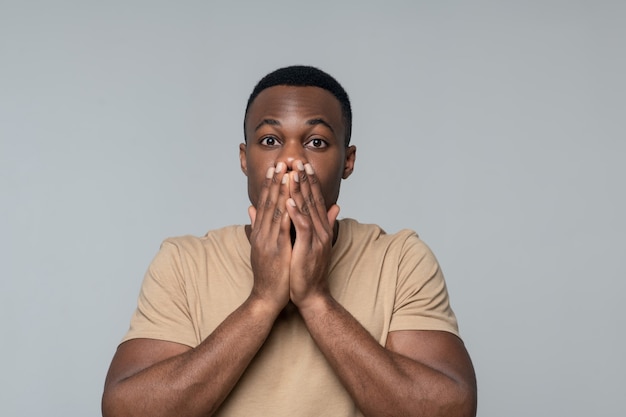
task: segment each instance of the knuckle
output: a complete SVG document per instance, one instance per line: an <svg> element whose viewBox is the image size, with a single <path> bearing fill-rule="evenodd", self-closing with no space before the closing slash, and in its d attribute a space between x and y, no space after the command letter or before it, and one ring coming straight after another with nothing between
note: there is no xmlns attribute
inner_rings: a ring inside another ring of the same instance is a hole
<svg viewBox="0 0 626 417"><path fill-rule="evenodd" d="M311 224L307 222L301 225L301 229L306 233L310 232L311 230Z"/></svg>
<svg viewBox="0 0 626 417"><path fill-rule="evenodd" d="M275 222L280 222L281 218L282 218L283 212L281 209L277 208L274 209L272 220Z"/></svg>

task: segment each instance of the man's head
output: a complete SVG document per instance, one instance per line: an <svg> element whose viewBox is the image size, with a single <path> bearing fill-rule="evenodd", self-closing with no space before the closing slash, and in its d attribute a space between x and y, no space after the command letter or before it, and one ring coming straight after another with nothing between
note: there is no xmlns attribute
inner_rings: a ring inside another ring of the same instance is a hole
<svg viewBox="0 0 626 417"><path fill-rule="evenodd" d="M353 171L356 150L355 146L349 146L351 113L348 97L342 87L329 75L313 67L289 67L275 71L262 79L255 88L249 99L244 122L245 142L240 145L240 157L241 169L248 178L248 192L251 203L256 206L267 170L282 161L289 171L293 169L296 162L309 163L315 171L327 209L337 202L341 180L347 178Z"/></svg>
<svg viewBox="0 0 626 417"><path fill-rule="evenodd" d="M351 105L348 95L345 90L332 76L321 70L310 66L290 66L275 70L264 77L258 82L248 99L244 119L244 138L247 142L245 127L246 120L250 106L261 92L266 89L275 86L317 87L328 91L338 100L341 106L345 131L345 146L349 145L351 137L352 117Z"/></svg>

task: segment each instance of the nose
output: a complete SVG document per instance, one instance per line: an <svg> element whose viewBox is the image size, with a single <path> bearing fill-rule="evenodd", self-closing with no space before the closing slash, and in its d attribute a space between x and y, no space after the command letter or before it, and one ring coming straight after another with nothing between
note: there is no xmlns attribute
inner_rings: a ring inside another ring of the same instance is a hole
<svg viewBox="0 0 626 417"><path fill-rule="evenodd" d="M295 169L294 161L299 160L303 163L307 163L304 153L304 148L299 140L290 140L285 142L283 146L276 162L285 162L288 172Z"/></svg>

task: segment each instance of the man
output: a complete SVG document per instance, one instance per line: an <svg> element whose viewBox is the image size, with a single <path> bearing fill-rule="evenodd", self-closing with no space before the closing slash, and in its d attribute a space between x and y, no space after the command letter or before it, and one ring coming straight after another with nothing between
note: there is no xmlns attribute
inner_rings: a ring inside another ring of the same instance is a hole
<svg viewBox="0 0 626 417"><path fill-rule="evenodd" d="M250 225L228 227L210 232L203 238L185 237L166 240L147 272L129 332L113 358L102 399L104 416L392 416L475 416L476 390L473 367L459 335L441 272L431 251L410 230L389 236L375 225L362 225L351 219L337 220L340 183L353 172L357 148L350 145L351 111L347 94L331 76L315 68L296 66L277 70L260 81L249 98L244 121L245 143L240 145L240 167L248 179Z"/></svg>

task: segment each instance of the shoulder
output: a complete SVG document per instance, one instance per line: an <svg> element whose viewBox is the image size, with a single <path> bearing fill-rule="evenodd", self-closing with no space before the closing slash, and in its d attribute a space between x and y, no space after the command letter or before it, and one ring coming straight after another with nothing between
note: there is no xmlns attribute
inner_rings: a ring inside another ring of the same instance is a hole
<svg viewBox="0 0 626 417"><path fill-rule="evenodd" d="M429 253L430 251L427 245L423 242L415 231L410 229L403 229L394 233L387 233L383 228L376 224L361 223L354 219L348 218L340 219L340 227L339 238L343 241L340 243L355 242L362 244L368 244L379 245L396 248L399 250L415 250L421 253Z"/></svg>
<svg viewBox="0 0 626 417"><path fill-rule="evenodd" d="M186 235L166 238L161 244L161 248L174 248L182 252L192 253L197 252L204 252L208 247L215 246L221 247L228 246L236 246L246 243L244 225L230 225L218 229L210 230L204 236Z"/></svg>
<svg viewBox="0 0 626 417"><path fill-rule="evenodd" d="M218 259L226 258L231 259L249 259L250 247L243 225L233 225L209 231L203 236L186 235L166 238L161 244L157 255L153 262L153 265L165 264L178 264L180 268L202 269L207 263L211 263Z"/></svg>

